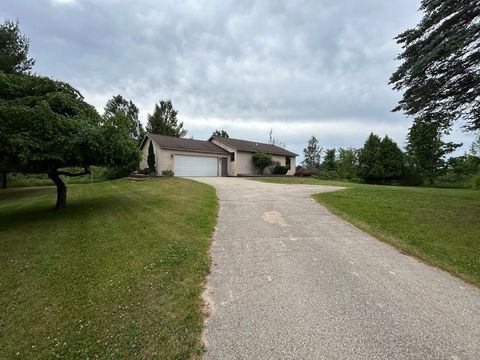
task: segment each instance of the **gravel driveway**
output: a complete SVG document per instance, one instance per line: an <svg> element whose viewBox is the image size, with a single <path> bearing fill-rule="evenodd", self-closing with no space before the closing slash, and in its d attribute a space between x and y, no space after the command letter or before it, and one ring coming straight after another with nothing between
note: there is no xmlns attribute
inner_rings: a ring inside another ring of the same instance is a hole
<svg viewBox="0 0 480 360"><path fill-rule="evenodd" d="M204 338L207 348L205 359L480 359L480 290L448 274L401 253L392 247L377 240L335 216L310 198L311 194L339 189L325 186L271 184L237 178L195 178L215 187L220 204L219 218L211 249L212 271L208 279L206 297L210 301L211 315L207 320Z"/></svg>

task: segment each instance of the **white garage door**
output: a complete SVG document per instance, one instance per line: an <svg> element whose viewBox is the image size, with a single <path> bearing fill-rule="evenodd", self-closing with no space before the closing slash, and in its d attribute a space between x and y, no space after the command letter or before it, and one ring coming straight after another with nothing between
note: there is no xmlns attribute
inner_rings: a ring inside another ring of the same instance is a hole
<svg viewBox="0 0 480 360"><path fill-rule="evenodd" d="M217 157L196 156L178 155L174 155L174 172L175 176L217 176Z"/></svg>

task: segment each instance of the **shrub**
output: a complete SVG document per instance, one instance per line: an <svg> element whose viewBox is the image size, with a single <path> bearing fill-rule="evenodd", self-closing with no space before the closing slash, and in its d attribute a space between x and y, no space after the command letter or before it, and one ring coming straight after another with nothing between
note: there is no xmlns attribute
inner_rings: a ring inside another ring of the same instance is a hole
<svg viewBox="0 0 480 360"><path fill-rule="evenodd" d="M318 179L325 180L336 180L340 178L336 171L332 171L320 170L315 173L314 177Z"/></svg>
<svg viewBox="0 0 480 360"><path fill-rule="evenodd" d="M480 188L480 173L475 175L470 179L472 189L475 189L479 190Z"/></svg>
<svg viewBox="0 0 480 360"><path fill-rule="evenodd" d="M152 141L150 141L148 150L147 161L148 166L150 170L150 172L156 172L155 163L155 154Z"/></svg>
<svg viewBox="0 0 480 360"><path fill-rule="evenodd" d="M255 167L259 169L261 174L262 173L263 173L266 167L270 166L274 163L272 159L271 155L263 153L264 152L256 152L252 157L253 162Z"/></svg>
<svg viewBox="0 0 480 360"><path fill-rule="evenodd" d="M161 174L163 175L161 176L172 177L174 176L174 172L171 170L163 170Z"/></svg>
<svg viewBox="0 0 480 360"><path fill-rule="evenodd" d="M275 165L273 169L272 170L272 174L279 175L284 175L289 171L290 167L287 166Z"/></svg>

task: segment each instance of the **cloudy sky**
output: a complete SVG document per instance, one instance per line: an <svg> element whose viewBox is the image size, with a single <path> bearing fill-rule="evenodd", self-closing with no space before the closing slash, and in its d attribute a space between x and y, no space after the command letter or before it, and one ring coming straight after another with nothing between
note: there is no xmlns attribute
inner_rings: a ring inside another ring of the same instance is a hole
<svg viewBox="0 0 480 360"><path fill-rule="evenodd" d="M249 0L172 1L146 0L3 0L0 9L0 19L19 19L22 31L31 39L30 54L36 59L35 72L71 83L101 112L106 101L117 93L137 103L143 123L159 99L171 99L191 137L206 139L214 129L224 129L233 137L267 142L269 130L290 149L300 154L310 136L315 135L324 147L360 146L371 131L393 137L402 147L411 119L390 112L400 97L388 84L388 79L399 63L394 59L401 50L392 38L420 20L419 0L313 0L309 1ZM455 130L452 139L470 145L472 136Z"/></svg>

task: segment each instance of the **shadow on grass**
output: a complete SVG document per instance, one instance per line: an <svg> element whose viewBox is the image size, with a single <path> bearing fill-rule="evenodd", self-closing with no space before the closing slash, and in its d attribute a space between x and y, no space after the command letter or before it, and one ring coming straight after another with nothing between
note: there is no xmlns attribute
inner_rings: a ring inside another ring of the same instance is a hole
<svg viewBox="0 0 480 360"><path fill-rule="evenodd" d="M79 200L75 199L67 200L67 208L60 210L54 210L55 198L43 201L33 206L24 207L13 209L7 212L0 212L0 231L6 231L11 230L17 227L32 227L32 232L34 226L39 223L47 224L51 221L53 222L74 220L80 218L86 220L91 216L100 216L105 213L115 211L118 207L117 200L114 195L101 195L88 199L83 199ZM29 197L36 191L29 191ZM50 194L46 190L44 194Z"/></svg>

